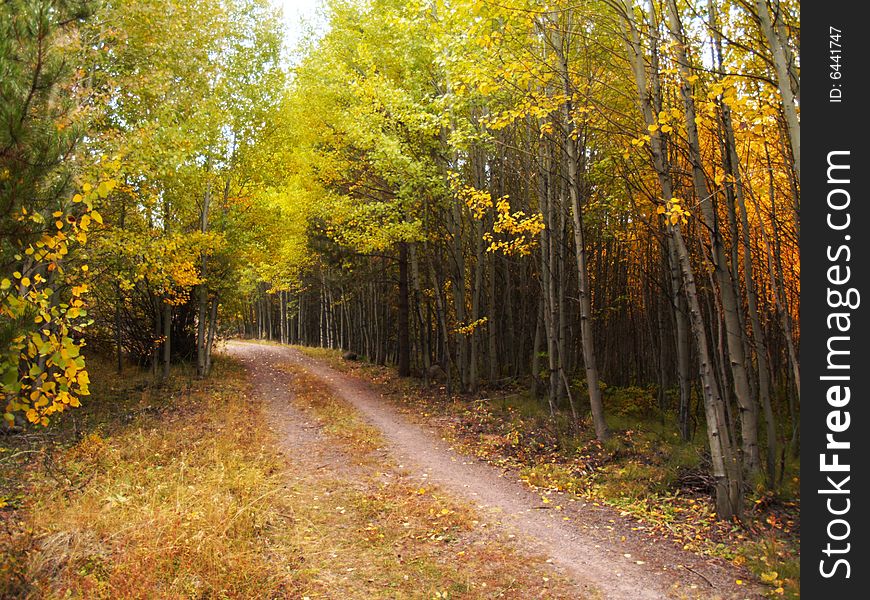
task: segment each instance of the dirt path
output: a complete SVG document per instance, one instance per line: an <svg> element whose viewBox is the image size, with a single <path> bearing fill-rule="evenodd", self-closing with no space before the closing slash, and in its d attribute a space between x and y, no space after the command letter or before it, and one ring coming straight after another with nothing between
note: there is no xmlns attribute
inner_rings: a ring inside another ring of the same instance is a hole
<svg viewBox="0 0 870 600"><path fill-rule="evenodd" d="M411 476L450 491L457 497L475 504L483 517L503 527L531 552L545 554L569 576L590 593L600 592L603 597L618 600L640 600L664 598L761 598L759 590L746 584L737 586L736 580L748 576L723 561L700 556L681 550L669 542L655 543L633 529L634 525L612 510L553 494L545 505L541 497L511 475L478 460L455 452L432 430L410 422L387 403L365 382L337 371L288 347L237 342L228 343L228 352L241 358L248 364L257 387L267 389L283 375L275 367L288 362L299 366L329 385L337 396L357 409L367 420L381 431L388 444L387 453ZM306 422L303 414L273 396L270 401L274 411L280 412L281 433L303 444L317 435ZM329 460L329 456L318 456L317 461Z"/></svg>

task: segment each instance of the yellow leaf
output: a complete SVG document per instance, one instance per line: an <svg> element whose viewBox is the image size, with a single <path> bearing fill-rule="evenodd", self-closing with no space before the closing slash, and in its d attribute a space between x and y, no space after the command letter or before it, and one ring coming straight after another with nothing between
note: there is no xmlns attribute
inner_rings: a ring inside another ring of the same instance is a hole
<svg viewBox="0 0 870 600"><path fill-rule="evenodd" d="M94 210L90 212L90 215L93 220L99 224L103 224L103 220L102 217L98 211Z"/></svg>
<svg viewBox="0 0 870 600"><path fill-rule="evenodd" d="M106 181L99 183L97 190L98 195L102 198L104 198L109 195L110 190Z"/></svg>
<svg viewBox="0 0 870 600"><path fill-rule="evenodd" d="M658 206L656 210L656 214L664 214L666 211L665 207L663 206Z"/></svg>
<svg viewBox="0 0 870 600"><path fill-rule="evenodd" d="M31 281L30 280L28 277L23 277L21 280L21 285L25 287L31 286L30 285Z"/></svg>

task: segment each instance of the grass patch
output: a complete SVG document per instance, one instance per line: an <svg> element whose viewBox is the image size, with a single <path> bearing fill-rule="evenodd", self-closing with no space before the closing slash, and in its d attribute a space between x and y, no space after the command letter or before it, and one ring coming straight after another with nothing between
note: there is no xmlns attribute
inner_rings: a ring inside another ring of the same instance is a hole
<svg viewBox="0 0 870 600"><path fill-rule="evenodd" d="M317 420L324 431L342 446L344 450L358 457L362 457L384 445L384 441L378 429L364 421L356 411L334 396L328 385L299 367L291 364L281 364L279 369L291 377L291 384L294 394L299 400L296 404L303 408Z"/></svg>
<svg viewBox="0 0 870 600"><path fill-rule="evenodd" d="M800 599L800 558L793 546L783 541L778 535L765 535L740 547L738 560L745 560L748 567L773 589L773 594L792 600Z"/></svg>
<svg viewBox="0 0 870 600"><path fill-rule="evenodd" d="M264 443L269 433L256 404L246 398L246 387L239 364L219 357L209 382L175 379L168 387L142 388L138 376L121 379L92 366L94 397L78 417L78 441L71 441L68 422L48 432L55 440L43 445L39 456L16 474L27 497L5 519L6 529L0 543L2 547L0 596L119 598L200 597L277 597L299 584L285 575L302 561L298 547L276 535L289 524L280 499L284 484L280 459ZM90 431L84 434L81 423L87 423Z"/></svg>

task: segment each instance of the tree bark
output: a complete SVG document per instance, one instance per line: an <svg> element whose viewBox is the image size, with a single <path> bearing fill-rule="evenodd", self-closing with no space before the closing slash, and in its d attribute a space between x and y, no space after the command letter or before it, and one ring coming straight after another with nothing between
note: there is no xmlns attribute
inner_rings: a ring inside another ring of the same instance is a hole
<svg viewBox="0 0 870 600"><path fill-rule="evenodd" d="M198 305L197 334L197 377L204 377L206 369L206 348L208 297L208 290L206 280L207 258L206 253L202 251L200 259L200 282L197 287ZM208 227L208 220L211 197L211 186L209 181L206 186L200 218L200 232L204 234Z"/></svg>
<svg viewBox="0 0 870 600"><path fill-rule="evenodd" d="M569 99L563 106L563 114L565 130L564 143L567 166L567 181L572 211L580 311L580 334L587 388L596 436L600 441L604 441L610 436L605 418L594 341L592 313L583 225L581 198L582 183L579 166L580 156L577 139L578 134L572 112L572 103ZM570 100L574 91L569 72L567 58L569 50L561 36L557 36L558 41L555 45L565 94Z"/></svg>
<svg viewBox="0 0 870 600"><path fill-rule="evenodd" d="M782 11L779 0L771 0L777 20L774 24L767 0L755 0L756 14L760 27L770 47L779 91L782 99L783 112L785 117L794 165L795 178L800 182L800 124L796 108L800 101L800 80L796 73L795 61L784 32L785 24L781 19ZM795 210L799 211L799 203Z"/></svg>
<svg viewBox="0 0 870 600"><path fill-rule="evenodd" d="M703 222L710 236L710 251L724 319L725 334L735 395L740 413L742 445L746 470L749 475L757 473L760 467L760 462L757 438L757 403L751 395L741 334L742 328L738 312L738 303L730 273L726 267L727 261L715 206L715 194L709 192L703 170L694 101L687 78L691 75L691 68L685 48L686 42L680 18L675 0L668 0L669 13L668 26L675 43L675 51L681 76L680 91L682 96L689 151L689 158L692 165L692 179L696 195L700 204Z"/></svg>
<svg viewBox="0 0 870 600"><path fill-rule="evenodd" d="M668 251L671 264L672 287L676 290L681 288L686 300L689 318L699 357L702 394L707 424L708 441L711 452L712 471L715 478L717 514L720 518L728 518L740 514L742 507L742 476L737 454L733 447L728 430L724 404L713 365L689 254L678 223L669 226ZM635 22L633 1L622 0L623 15L626 20L626 40L630 60L634 74L644 121L648 126L655 122L647 81L639 32ZM671 176L660 129L651 134L651 146L653 161L666 202L672 198ZM658 19L651 4L650 9L651 31L656 32L658 25ZM658 74L657 70L652 73L654 97L659 97ZM657 36L654 32L651 36L653 47L653 65L657 67L656 52ZM678 264L681 282L676 280L673 269ZM683 409L688 413L688 402L684 406L681 400L681 421ZM676 306L674 315L679 319L680 310ZM677 342L678 355L681 345ZM681 395L684 386L681 381Z"/></svg>

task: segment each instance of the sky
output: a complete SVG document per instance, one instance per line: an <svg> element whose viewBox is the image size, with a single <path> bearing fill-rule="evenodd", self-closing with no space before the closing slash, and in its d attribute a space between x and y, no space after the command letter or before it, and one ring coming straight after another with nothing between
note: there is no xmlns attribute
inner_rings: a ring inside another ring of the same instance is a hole
<svg viewBox="0 0 870 600"><path fill-rule="evenodd" d="M270 0L273 5L282 11L285 30L285 45L288 51L292 52L304 35L304 23L315 26L315 29L323 30L322 17L316 13L324 0Z"/></svg>

